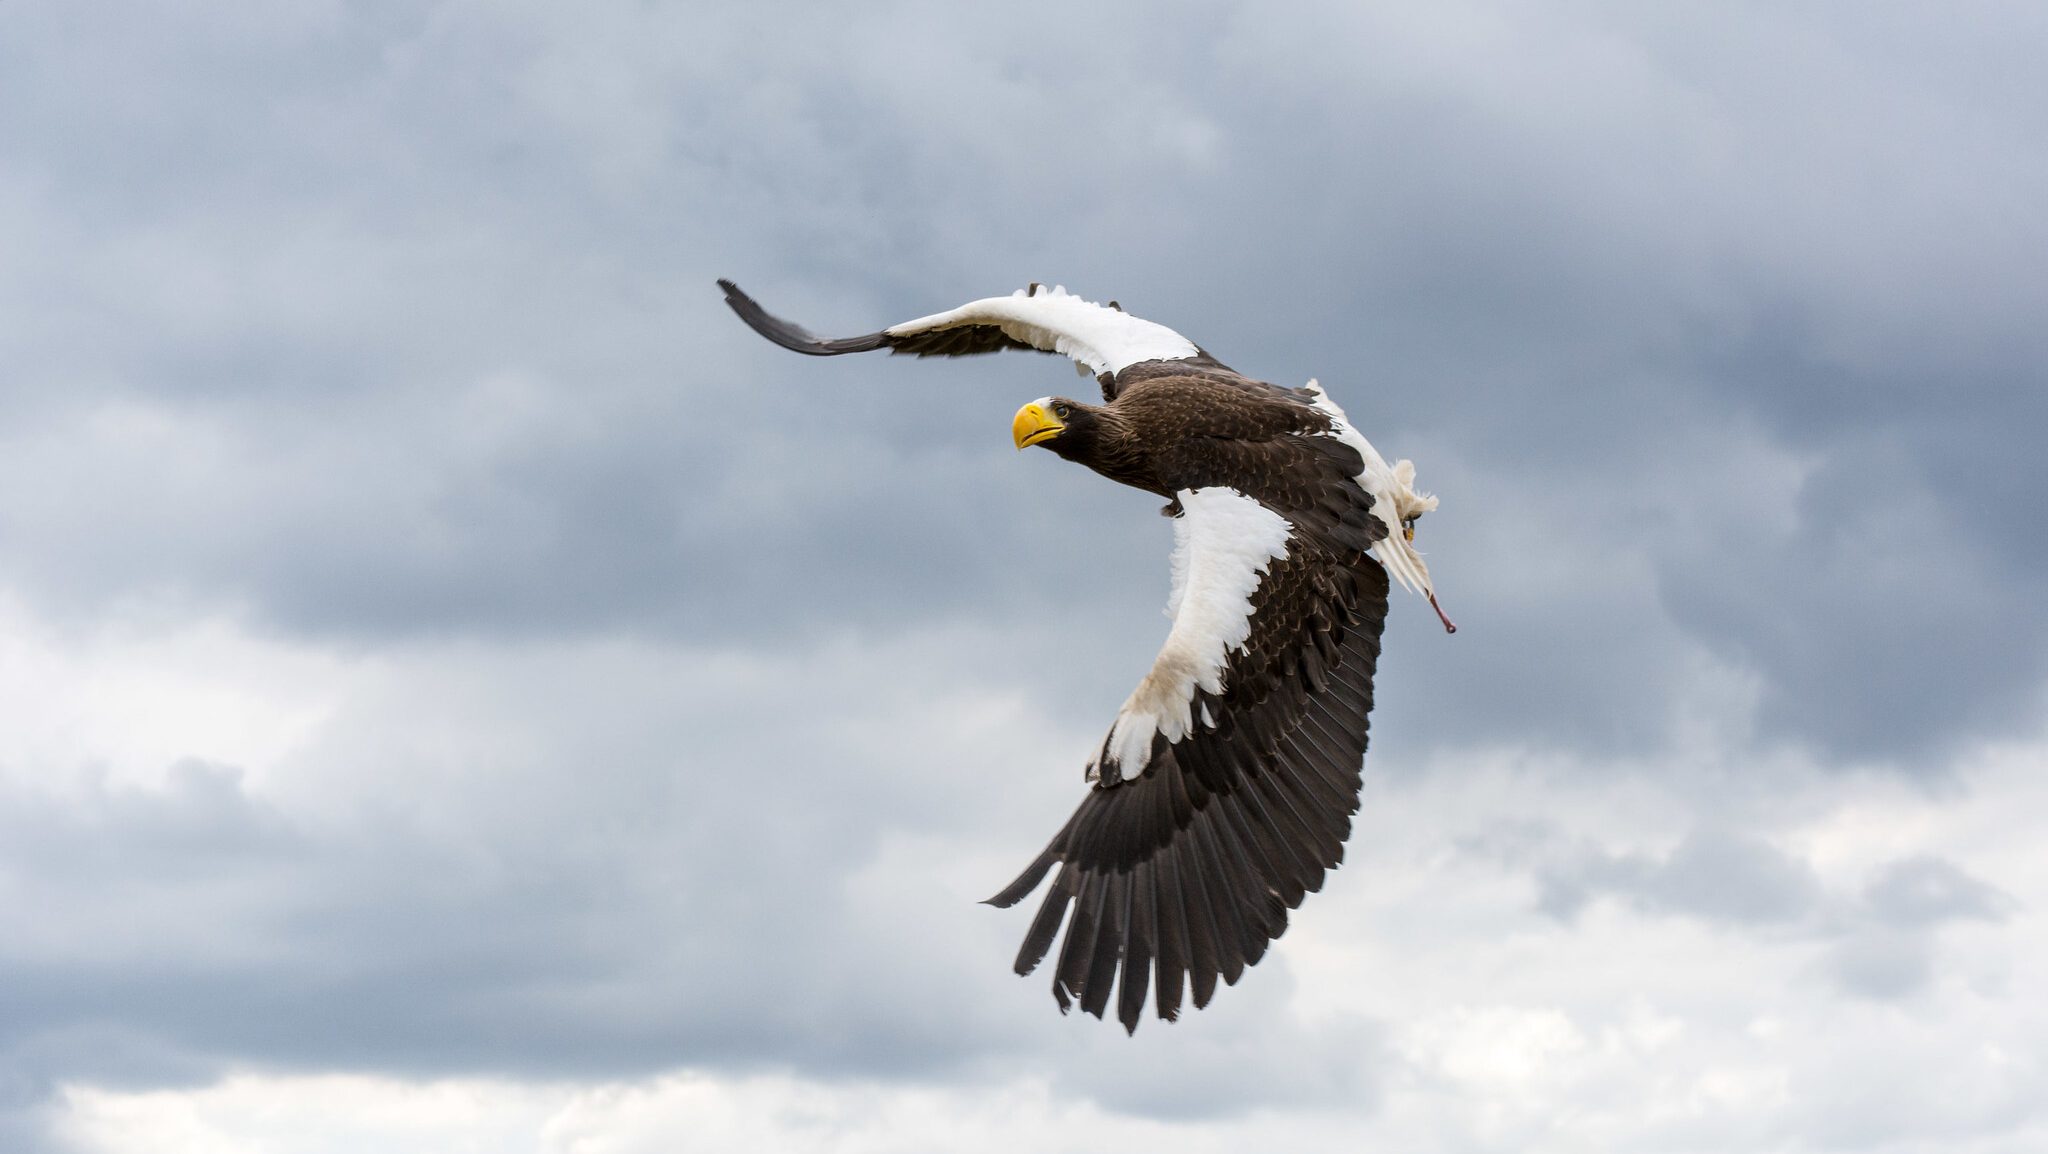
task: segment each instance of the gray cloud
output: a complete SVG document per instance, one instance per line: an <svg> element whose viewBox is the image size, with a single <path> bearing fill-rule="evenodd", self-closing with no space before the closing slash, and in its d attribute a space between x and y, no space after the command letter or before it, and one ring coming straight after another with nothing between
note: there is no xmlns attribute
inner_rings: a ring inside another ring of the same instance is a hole
<svg viewBox="0 0 2048 1154"><path fill-rule="evenodd" d="M1862 998L1894 1001L1924 993L1939 975L1941 928L1958 922L2002 923L2017 906L2014 898L1948 860L1928 854L1890 860L1873 870L1858 892L1829 891L1809 862L1756 835L1711 827L1693 829L1666 852L1614 851L1588 839L1567 837L1549 823L1525 822L1498 826L1462 840L1464 852L1527 874L1533 884L1535 909L1570 925L1594 902L1613 899L1644 915L1691 917L1705 922L1820 943L1821 970L1836 987Z"/></svg>
<svg viewBox="0 0 2048 1154"><path fill-rule="evenodd" d="M2048 180L2019 105L1950 86L1904 27L1825 51L1823 61L1740 69L1695 51L1701 27L1601 13L1570 24L1514 17L1533 55L1456 21L1306 10L1274 18L1217 6L1168 38L1215 81L1110 66L1140 25L1102 16L1075 65L1050 65L1045 30L977 41L829 18L807 33L744 20L714 30L672 13L566 24L543 10L277 21L249 34L202 21L97 46L102 62L178 92L137 119L88 98L93 69L15 71L30 111L9 234L26 242L5 292L34 421L15 431L8 580L52 607L86 615L145 596L237 605L283 629L336 637L650 629L698 639L774 623L796 633L849 613L873 622L1019 602L1108 608L1076 558L1141 532L1137 507L1097 494L1062 518L1047 507L1098 487L1005 460L1001 416L1061 380L1051 362L817 365L760 345L722 314L708 279L737 274L796 316L858 329L1040 275L1124 299L1259 374L1326 378L1391 449L1434 448L1422 464L1450 500L1430 536L1473 629L1414 675L1472 687L1473 723L1574 745L1639 743L1665 731L1675 654L1700 647L1763 677L1762 735L1919 768L1942 743L2022 721L2042 678L2041 533L1991 513L2042 487L2016 430L2040 423L2037 238L1997 208ZM1728 437L1774 445L1817 464L1805 483L1729 505ZM1580 573L1535 599L1500 549L1509 520ZM1947 154L1991 165L1969 181L1929 174ZM1890 81L1906 62L1927 99L1903 103ZM1781 16L1705 20L1722 35ZM1959 61L1992 46L1941 40Z"/></svg>
<svg viewBox="0 0 2048 1154"><path fill-rule="evenodd" d="M1796 922L1814 913L1821 899L1821 887L1810 866L1757 837L1725 830L1703 829L1690 833L1667 854L1612 853L1591 845L1551 846L1542 830L1534 831L1537 841L1514 856L1534 850L1539 909L1566 920L1577 915L1588 902L1603 896L1617 896L1648 913L1689 915L1712 921L1764 926Z"/></svg>
<svg viewBox="0 0 2048 1154"><path fill-rule="evenodd" d="M2013 898L1942 858L1921 856L1890 862L1874 876L1864 890L1863 905L1878 919L1903 927L1930 926L1953 920L2003 921L2015 906Z"/></svg>
<svg viewBox="0 0 2048 1154"><path fill-rule="evenodd" d="M1830 976L1846 991L1874 1000L1898 1000L1927 991L1937 975L1940 927L1949 923L1976 921L1994 923L2004 921L2017 905L2009 895L1940 857L1922 856L1891 861L1873 873L1854 906L1842 917L1841 939L1830 948L1825 963Z"/></svg>
<svg viewBox="0 0 2048 1154"><path fill-rule="evenodd" d="M1829 950L1826 961L1828 975L1842 988L1856 995L1880 1001L1898 1000L1919 993L1930 984L1934 976L1934 943L1928 935L1916 932L1873 928L1853 932Z"/></svg>

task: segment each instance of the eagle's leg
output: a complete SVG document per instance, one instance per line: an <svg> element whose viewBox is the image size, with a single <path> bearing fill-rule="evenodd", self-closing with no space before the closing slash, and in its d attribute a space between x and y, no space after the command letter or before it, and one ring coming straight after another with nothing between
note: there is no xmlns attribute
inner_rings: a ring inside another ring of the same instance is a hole
<svg viewBox="0 0 2048 1154"><path fill-rule="evenodd" d="M1161 508L1161 515L1170 518L1177 518L1183 515L1184 510L1178 497L1171 498L1169 503Z"/></svg>

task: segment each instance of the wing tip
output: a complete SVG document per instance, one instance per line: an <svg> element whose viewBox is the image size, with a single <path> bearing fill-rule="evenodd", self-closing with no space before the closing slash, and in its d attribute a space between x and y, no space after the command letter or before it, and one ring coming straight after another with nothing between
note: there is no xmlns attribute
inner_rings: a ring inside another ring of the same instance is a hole
<svg viewBox="0 0 2048 1154"><path fill-rule="evenodd" d="M830 356L878 349L887 346L887 336L881 332L856 337L836 339L820 338L801 327L767 312L759 303L730 279L721 277L716 282L725 294L725 302L745 324L765 339L789 350L811 356Z"/></svg>
<svg viewBox="0 0 2048 1154"><path fill-rule="evenodd" d="M1056 846L1050 846L1005 888L979 903L1003 909L1010 908L1037 889L1053 865L1059 860L1055 851Z"/></svg>

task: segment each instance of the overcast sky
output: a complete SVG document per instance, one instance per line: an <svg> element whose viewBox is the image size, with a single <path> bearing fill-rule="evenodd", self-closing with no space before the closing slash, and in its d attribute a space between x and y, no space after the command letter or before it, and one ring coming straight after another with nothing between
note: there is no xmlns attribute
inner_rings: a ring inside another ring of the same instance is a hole
<svg viewBox="0 0 2048 1154"><path fill-rule="evenodd" d="M2048 454L2048 14L2032 4L1238 4L1036 5L76 4L0 4L0 1148L32 1154L1048 1150L2033 1151L2048 1147ZM1419 532L1457 636L1404 595L1389 625L1364 796L1344 864L1263 962L1205 1011L1125 1037L1008 973L1029 912L977 906L1033 857L1081 795L1081 764L1161 641L1171 532L1152 498L1008 441L1019 403L1091 387L1050 357L807 360L760 341L722 306L719 275L821 333L855 333L1045 280L1175 327L1242 372L1290 385L1315 376L1443 502Z"/></svg>

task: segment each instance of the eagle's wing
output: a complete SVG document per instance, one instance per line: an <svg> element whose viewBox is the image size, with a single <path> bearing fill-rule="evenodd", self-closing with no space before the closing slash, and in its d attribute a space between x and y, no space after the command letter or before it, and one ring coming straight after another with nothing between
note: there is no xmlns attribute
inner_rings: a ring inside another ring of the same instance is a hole
<svg viewBox="0 0 2048 1154"><path fill-rule="evenodd" d="M1035 284L1012 295L975 300L952 310L896 324L875 333L840 339L819 338L799 326L771 315L730 280L719 280L729 306L755 331L778 345L804 354L824 356L884 349L921 356L959 356L989 353L1012 347L1066 355L1096 378L1112 377L1134 364L1152 361L1192 361L1210 367L1218 364L1184 337L1165 326L1128 315L1115 302L1105 305L1089 302L1062 289Z"/></svg>
<svg viewBox="0 0 2048 1154"><path fill-rule="evenodd" d="M1212 998L1218 977L1231 984L1286 927L1287 915L1340 859L1358 801L1376 661L1387 607L1388 576L1364 551L1384 529L1365 514L1374 499L1356 484L1353 453L1325 453L1326 438L1303 438L1269 448L1298 455L1318 484L1275 490L1270 486L1211 486L1179 492L1170 636L1152 669L1122 709L1089 770L1097 784L1036 861L990 903L1010 907L1038 887L1054 864L1061 866L1015 961L1018 974L1030 973L1049 951L1072 905L1055 968L1053 991L1063 1010L1075 1002L1100 1017L1121 970L1118 1018L1135 1031L1156 967L1156 1012L1168 1020L1178 1016L1185 981L1198 1009Z"/></svg>

